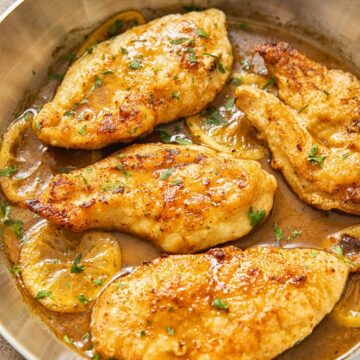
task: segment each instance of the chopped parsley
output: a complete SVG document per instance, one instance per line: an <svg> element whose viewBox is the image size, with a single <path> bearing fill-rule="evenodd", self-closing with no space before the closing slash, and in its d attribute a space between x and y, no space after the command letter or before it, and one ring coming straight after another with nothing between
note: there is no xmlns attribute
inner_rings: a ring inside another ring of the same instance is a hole
<svg viewBox="0 0 360 360"><path fill-rule="evenodd" d="M70 273L80 273L84 271L84 265L80 264L81 258L82 258L82 254L80 252L75 258L70 269Z"/></svg>
<svg viewBox="0 0 360 360"><path fill-rule="evenodd" d="M224 125L228 125L228 123L227 121L219 112L212 108L209 108L207 111L207 116L205 120L206 125L217 125L215 126Z"/></svg>
<svg viewBox="0 0 360 360"><path fill-rule="evenodd" d="M94 285L97 286L101 286L105 283L104 282L103 278L99 278L95 280L94 281Z"/></svg>
<svg viewBox="0 0 360 360"><path fill-rule="evenodd" d="M198 60L196 56L195 52L193 48L188 48L187 51L189 55L188 56L189 62L192 63L198 63Z"/></svg>
<svg viewBox="0 0 360 360"><path fill-rule="evenodd" d="M219 61L217 61L217 64L219 72L223 74L226 73L226 70L223 64Z"/></svg>
<svg viewBox="0 0 360 360"><path fill-rule="evenodd" d="M101 73L104 75L109 75L113 74L113 71L110 69L106 69L108 70L105 70Z"/></svg>
<svg viewBox="0 0 360 360"><path fill-rule="evenodd" d="M88 299L82 294L81 294L76 298L80 301L79 302L85 305L89 304L89 299Z"/></svg>
<svg viewBox="0 0 360 360"><path fill-rule="evenodd" d="M341 157L342 160L344 160L349 157L350 153L348 152L344 153L343 153Z"/></svg>
<svg viewBox="0 0 360 360"><path fill-rule="evenodd" d="M231 77L230 80L230 84L232 85L239 86L241 84L242 78L243 77Z"/></svg>
<svg viewBox="0 0 360 360"><path fill-rule="evenodd" d="M76 58L76 54L72 53L70 53L66 55L65 58L69 63L72 63Z"/></svg>
<svg viewBox="0 0 360 360"><path fill-rule="evenodd" d="M232 98L228 99L228 100L225 105L225 109L228 111L229 111L234 107L235 103L235 98Z"/></svg>
<svg viewBox="0 0 360 360"><path fill-rule="evenodd" d="M13 265L8 267L8 271L15 276L19 275L20 274L22 270L21 267L20 267L16 265Z"/></svg>
<svg viewBox="0 0 360 360"><path fill-rule="evenodd" d="M50 73L48 77L49 77L49 79L60 81L62 81L64 77L64 74L60 73L57 73L53 72L51 73Z"/></svg>
<svg viewBox="0 0 360 360"><path fill-rule="evenodd" d="M92 360L99 360L100 359L100 355L96 354L94 354L91 359Z"/></svg>
<svg viewBox="0 0 360 360"><path fill-rule="evenodd" d="M173 91L175 92L172 92L171 96L173 99L180 100L180 96L178 91Z"/></svg>
<svg viewBox="0 0 360 360"><path fill-rule="evenodd" d="M108 36L111 37L115 36L116 35L121 31L124 26L124 21L119 19L116 19L111 25L109 28L108 32Z"/></svg>
<svg viewBox="0 0 360 360"><path fill-rule="evenodd" d="M209 38L209 34L203 30L199 28L199 29L196 30L196 34L198 37Z"/></svg>
<svg viewBox="0 0 360 360"><path fill-rule="evenodd" d="M127 55L128 54L128 50L126 48L122 47L121 48L121 52L123 55Z"/></svg>
<svg viewBox="0 0 360 360"><path fill-rule="evenodd" d="M215 307L221 310L227 310L229 309L229 305L223 300L219 298L215 298L212 303L211 305L214 307Z"/></svg>
<svg viewBox="0 0 360 360"><path fill-rule="evenodd" d="M9 177L16 173L17 169L14 165L10 165L10 166L3 168L0 169L0 177Z"/></svg>
<svg viewBox="0 0 360 360"><path fill-rule="evenodd" d="M123 164L119 164L116 168L121 171L123 172L123 173L126 177L130 176L130 173L125 169Z"/></svg>
<svg viewBox="0 0 360 360"><path fill-rule="evenodd" d="M356 265L356 264L346 257L343 253L343 251L340 245L334 245L332 248L332 252L336 255L346 263L350 265L352 267Z"/></svg>
<svg viewBox="0 0 360 360"><path fill-rule="evenodd" d="M82 339L86 342L88 342L90 339L90 334L91 333L87 332L82 336Z"/></svg>
<svg viewBox="0 0 360 360"><path fill-rule="evenodd" d="M308 108L310 104L306 104L306 105L299 109L299 110L296 112L300 114L301 113L307 108Z"/></svg>
<svg viewBox="0 0 360 360"><path fill-rule="evenodd" d="M217 59L219 57L216 55L211 53L205 52L203 54Z"/></svg>
<svg viewBox="0 0 360 360"><path fill-rule="evenodd" d="M309 161L312 163L317 163L320 167L321 168L323 167L324 161L325 160L327 156L316 156L318 152L318 147L317 145L313 145L310 151L310 153L307 159Z"/></svg>
<svg viewBox="0 0 360 360"><path fill-rule="evenodd" d="M93 53L93 49L98 45L96 43L92 45L88 48L86 50L88 54L92 54Z"/></svg>
<svg viewBox="0 0 360 360"><path fill-rule="evenodd" d="M168 326L166 327L166 331L169 335L174 336L175 334L175 332L173 328Z"/></svg>
<svg viewBox="0 0 360 360"><path fill-rule="evenodd" d="M283 231L276 223L274 226L275 237L277 242L280 242L283 238Z"/></svg>
<svg viewBox="0 0 360 360"><path fill-rule="evenodd" d="M81 178L84 184L87 185L89 184L87 180L83 174L79 174L74 176L77 178Z"/></svg>
<svg viewBox="0 0 360 360"><path fill-rule="evenodd" d="M263 220L266 215L266 210L264 209L259 210L254 212L252 207L251 207L248 214L251 226L255 227L256 226Z"/></svg>
<svg viewBox="0 0 360 360"><path fill-rule="evenodd" d="M63 114L63 116L71 117L71 116L75 115L75 111L73 110L67 110L69 111L65 111Z"/></svg>
<svg viewBox="0 0 360 360"><path fill-rule="evenodd" d="M95 88L96 87L100 87L102 85L102 81L100 77L97 75L96 74L94 81Z"/></svg>
<svg viewBox="0 0 360 360"><path fill-rule="evenodd" d="M271 76L269 80L268 78L268 80L262 87L263 91L264 90L270 86L274 85L276 82L276 78L272 76L272 78Z"/></svg>
<svg viewBox="0 0 360 360"><path fill-rule="evenodd" d="M175 179L177 180L172 181L172 184L175 186L179 185L183 182L179 179Z"/></svg>
<svg viewBox="0 0 360 360"><path fill-rule="evenodd" d="M177 38L171 39L169 40L171 44L176 45L180 45L186 43L191 44L193 41L189 38L183 37L181 38Z"/></svg>
<svg viewBox="0 0 360 360"><path fill-rule="evenodd" d="M295 229L292 234L294 239L295 238L296 238L301 235L301 231L296 229Z"/></svg>
<svg viewBox="0 0 360 360"><path fill-rule="evenodd" d="M145 330L141 330L139 334L141 336L139 337L144 337L146 334Z"/></svg>
<svg viewBox="0 0 360 360"><path fill-rule="evenodd" d="M65 334L63 337L64 342L68 344L73 344L73 340L69 338L69 336Z"/></svg>
<svg viewBox="0 0 360 360"><path fill-rule="evenodd" d="M1 218L1 222L4 223L5 223L10 221L10 217L9 217L11 209L10 205L9 205L5 202L1 200L0 200Z"/></svg>
<svg viewBox="0 0 360 360"><path fill-rule="evenodd" d="M183 137L179 136L176 136L174 140L175 140L176 143L183 145L187 145L192 144L192 141Z"/></svg>
<svg viewBox="0 0 360 360"><path fill-rule="evenodd" d="M24 231L24 225L22 221L18 220L10 220L11 226L12 229L18 239L21 239L23 237Z"/></svg>
<svg viewBox="0 0 360 360"><path fill-rule="evenodd" d="M130 61L129 68L133 70L137 70L140 69L142 61L143 60L136 59L134 59Z"/></svg>
<svg viewBox="0 0 360 360"><path fill-rule="evenodd" d="M52 291L45 290L41 290L39 291L38 291L35 297L37 299L43 299L51 296L52 295Z"/></svg>
<svg viewBox="0 0 360 360"><path fill-rule="evenodd" d="M158 130L160 137L161 141L164 143L170 143L171 141L171 135L164 130Z"/></svg>
<svg viewBox="0 0 360 360"><path fill-rule="evenodd" d="M161 180L165 180L173 173L174 169L175 168L171 168L167 169L163 171L161 176L160 179Z"/></svg>
<svg viewBox="0 0 360 360"><path fill-rule="evenodd" d="M239 29L243 30L247 30L249 27L250 26L246 23L239 23L238 26Z"/></svg>
<svg viewBox="0 0 360 360"><path fill-rule="evenodd" d="M312 252L311 250L310 256L312 257L316 257L318 255L318 251L314 250Z"/></svg>
<svg viewBox="0 0 360 360"><path fill-rule="evenodd" d="M83 135L87 133L87 125L85 125L81 127L78 131L79 134Z"/></svg>

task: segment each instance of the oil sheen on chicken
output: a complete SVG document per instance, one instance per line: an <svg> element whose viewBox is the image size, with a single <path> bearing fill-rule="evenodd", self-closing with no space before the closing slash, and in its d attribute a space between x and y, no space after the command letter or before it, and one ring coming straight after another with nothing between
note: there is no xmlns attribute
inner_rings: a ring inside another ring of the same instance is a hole
<svg viewBox="0 0 360 360"><path fill-rule="evenodd" d="M231 47L226 30L224 13L214 8L201 12L193 12L182 15L170 15L131 29L125 33L92 47L78 60L69 69L53 100L44 106L33 123L34 130L42 141L53 146L69 148L96 149L117 142L128 142L153 130L156 125L169 122L177 118L196 114L210 103L225 84L230 74L233 60Z"/></svg>
<svg viewBox="0 0 360 360"><path fill-rule="evenodd" d="M236 90L236 106L245 113L248 119L258 132L259 137L267 142L272 154L272 166L281 171L289 184L300 199L313 206L325 210L337 209L354 214L360 214L360 153L346 148L331 147L330 145L324 145L316 140L303 124L299 114L295 112L276 97L265 91L251 86L241 85Z"/></svg>
<svg viewBox="0 0 360 360"><path fill-rule="evenodd" d="M348 274L348 265L333 254L309 249L288 249L257 247L243 250L233 247L211 249L206 254L169 256L157 259L149 264L140 266L132 273L119 278L107 287L97 300L92 315L92 338L96 352L105 358L132 360L178 359L207 360L264 360L271 359L307 336L326 314L330 312L342 293Z"/></svg>
<svg viewBox="0 0 360 360"><path fill-rule="evenodd" d="M129 147L89 167L66 174L61 174L54 176L48 187L37 199L27 202L30 209L58 225L77 231L82 231L93 228L114 229L134 234L152 241L168 252L192 252L236 239L246 234L252 229L254 224L249 217L249 212L268 215L272 207L276 183L275 178L263 170L258 162L233 158L229 155L216 152L205 147L195 145L143 144Z"/></svg>

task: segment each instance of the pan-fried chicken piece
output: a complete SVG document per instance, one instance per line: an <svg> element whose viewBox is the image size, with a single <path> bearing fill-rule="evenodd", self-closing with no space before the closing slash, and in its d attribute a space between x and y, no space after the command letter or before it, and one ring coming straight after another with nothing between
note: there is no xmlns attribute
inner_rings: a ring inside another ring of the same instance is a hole
<svg viewBox="0 0 360 360"><path fill-rule="evenodd" d="M67 73L53 100L44 106L33 123L34 130L42 141L55 146L69 148L96 149L117 142L128 142L153 130L156 125L169 122L177 118L196 114L210 103L222 88L230 74L233 59L231 45L227 36L224 12L214 9L201 12L193 12L182 15L170 15L131 29L125 33L92 47L77 61L73 64Z"/></svg>
<svg viewBox="0 0 360 360"><path fill-rule="evenodd" d="M317 142L303 126L299 114L295 113L277 98L267 92L251 86L239 86L236 90L236 106L243 111L250 122L256 128L259 137L267 142L272 154L272 166L282 172L285 178L294 191L305 202L315 207L325 210L338 209L346 212L360 215L360 153L334 147L327 147Z"/></svg>
<svg viewBox="0 0 360 360"><path fill-rule="evenodd" d="M141 266L130 274L119 278L107 287L98 299L93 310L91 328L96 352L107 358L130 360L180 359L229 360L264 360L271 359L307 336L326 314L330 312L342 293L348 275L348 267L341 259L330 253L308 249L290 249L255 247L243 251L234 247L212 249L204 254L171 256L157 259L149 264Z"/></svg>
<svg viewBox="0 0 360 360"><path fill-rule="evenodd" d="M300 113L300 120L315 139L321 144L336 147L347 147L358 151L360 147L360 82L353 74L339 70L331 70L309 59L285 43L280 42L276 44L267 44L256 47L264 59L270 74L276 78L279 97L288 105Z"/></svg>
<svg viewBox="0 0 360 360"><path fill-rule="evenodd" d="M59 225L78 231L94 228L113 229L131 233L150 240L168 252L192 252L235 239L245 235L271 210L276 186L275 178L261 169L260 164L254 161L237 159L225 154L218 153L205 147L194 145L144 144L129 147L87 168L69 173L56 175L51 181L47 189L35 200L26 202L31 210Z"/></svg>

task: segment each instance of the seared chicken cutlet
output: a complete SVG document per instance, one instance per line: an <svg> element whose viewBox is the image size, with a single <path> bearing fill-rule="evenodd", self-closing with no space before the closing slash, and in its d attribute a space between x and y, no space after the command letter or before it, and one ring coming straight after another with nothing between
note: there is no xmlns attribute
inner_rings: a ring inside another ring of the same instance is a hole
<svg viewBox="0 0 360 360"><path fill-rule="evenodd" d="M129 147L89 167L66 174L61 174L54 176L48 187L38 199L26 202L31 210L59 225L78 231L94 228L113 229L131 233L150 240L165 250L171 252L192 252L236 239L248 233L255 224L250 214L257 214L257 218L262 218L269 214L272 207L276 183L275 178L261 169L260 164L254 161L236 159L201 146L191 145L187 146L163 144L144 144Z"/></svg>
<svg viewBox="0 0 360 360"><path fill-rule="evenodd" d="M282 172L285 178L294 191L302 200L311 205L324 210L338 209L346 212L360 215L360 153L342 148L330 147L317 142L303 125L299 115L273 95L257 88L249 86L239 86L236 90L236 106L245 113L247 118L256 129L259 137L267 142L272 154L272 166Z"/></svg>
<svg viewBox="0 0 360 360"><path fill-rule="evenodd" d="M96 352L105 358L132 360L178 359L205 360L264 360L271 359L307 336L326 314L330 312L342 293L348 274L348 266L341 259L330 253L308 249L290 249L255 247L243 251L233 246L221 249L213 249L204 254L171 256L157 259L136 269L133 273L119 278L107 287L98 299L93 310L91 329Z"/></svg>
<svg viewBox="0 0 360 360"><path fill-rule="evenodd" d="M224 12L214 9L201 12L193 12L182 15L170 15L131 29L120 35L91 48L71 66L52 101L44 106L33 123L34 130L42 141L55 146L69 148L97 149L116 142L128 142L153 130L156 125L169 122L177 118L196 114L210 103L225 84L231 72L232 62L232 48L227 36Z"/></svg>
<svg viewBox="0 0 360 360"><path fill-rule="evenodd" d="M339 70L331 70L309 59L285 43L281 43L262 45L256 48L262 56L269 71L276 79L279 97L288 105L299 112L302 123L314 138L320 143L326 146L337 147L347 147L358 152L360 148L360 81L350 73Z"/></svg>

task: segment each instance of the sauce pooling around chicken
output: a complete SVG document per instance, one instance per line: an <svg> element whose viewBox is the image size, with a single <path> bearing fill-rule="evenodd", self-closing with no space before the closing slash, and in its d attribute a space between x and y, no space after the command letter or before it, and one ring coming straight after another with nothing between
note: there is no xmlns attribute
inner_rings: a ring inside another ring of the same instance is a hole
<svg viewBox="0 0 360 360"><path fill-rule="evenodd" d="M324 239L329 235L344 228L358 223L357 217L340 213L315 210L300 201L290 189L279 173L273 170L269 163L269 154L261 160L262 168L276 176L278 184L273 210L266 222L242 239L230 244L244 248L255 245L293 247L303 247L320 248ZM60 313L49 310L32 297L23 284L19 267L20 251L28 230L39 223L40 219L28 210L16 205L4 205L1 212L4 220L4 248L13 274L26 301L30 303L35 313L40 316L56 335L74 349L90 357L93 355L89 332L91 304L81 313ZM228 23L235 61L232 79L224 88L219 98L223 98L225 103L234 96L234 82L241 82L242 76L252 76L257 82L258 77L264 78L266 87L276 94L276 89L261 58L251 52L255 46L269 41L286 41L312 59L330 68L344 68L342 60L335 58L319 46L315 47L302 39L288 35L281 29L272 28L265 24L240 21ZM309 337L280 356L282 360L293 359L324 360L334 359L348 351L360 341L360 329L343 327L335 323L331 318L327 316ZM31 133L22 144L26 151L22 151L22 172L30 171L32 154L36 154L38 163L54 172L60 172L89 164L89 155L84 153L61 150L49 146L46 151L39 151L41 144ZM112 237L120 244L122 269L140 264L160 256L160 250L150 243L129 235L113 232ZM199 142L196 138L190 136L191 129L184 127L183 119L164 126L138 142L158 141L180 143ZM40 108L53 97L56 83L56 76L52 76L39 92L34 101L27 104L28 108ZM117 144L102 150L103 157L123 147ZM67 61L60 61L52 74L63 72L67 65ZM219 126L214 119L212 126L219 130ZM39 177L31 176L32 181L39 181ZM79 237L69 231L68 236ZM261 148L263 144L257 143L256 147ZM249 143L256 141L253 136ZM31 182L26 185L31 188ZM75 157L79 159L73 163Z"/></svg>

